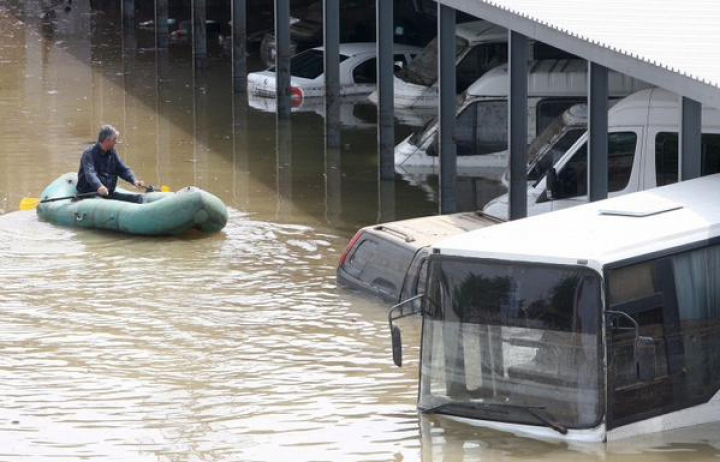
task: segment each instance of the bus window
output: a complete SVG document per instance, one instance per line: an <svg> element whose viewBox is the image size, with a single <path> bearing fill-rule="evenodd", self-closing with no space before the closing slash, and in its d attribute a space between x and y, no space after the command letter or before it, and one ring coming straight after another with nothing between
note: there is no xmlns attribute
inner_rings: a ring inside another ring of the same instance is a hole
<svg viewBox="0 0 720 462"><path fill-rule="evenodd" d="M682 252L672 256L608 271L609 309L626 313L638 322L641 336L653 337L655 350L654 361L655 374L651 380L639 380L633 355L634 339L633 329L622 329L615 325L608 326L608 384L611 397L610 419L614 427L707 402L720 390L720 245Z"/></svg>

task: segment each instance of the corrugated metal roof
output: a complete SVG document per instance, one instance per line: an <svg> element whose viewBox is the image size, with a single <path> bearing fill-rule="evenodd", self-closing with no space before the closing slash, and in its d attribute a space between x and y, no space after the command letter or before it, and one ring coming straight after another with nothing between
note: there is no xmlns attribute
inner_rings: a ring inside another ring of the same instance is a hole
<svg viewBox="0 0 720 462"><path fill-rule="evenodd" d="M644 75L631 74L636 77L643 78L678 93L715 105L720 101L720 0L478 0L437 0L441 3L470 13L572 52L593 51L582 43L612 52L611 54L587 56L583 52L581 56L622 72L631 73L634 67ZM682 80L674 79L664 72L670 72L691 80L689 89ZM547 34L549 29L566 36L564 44L560 35Z"/></svg>

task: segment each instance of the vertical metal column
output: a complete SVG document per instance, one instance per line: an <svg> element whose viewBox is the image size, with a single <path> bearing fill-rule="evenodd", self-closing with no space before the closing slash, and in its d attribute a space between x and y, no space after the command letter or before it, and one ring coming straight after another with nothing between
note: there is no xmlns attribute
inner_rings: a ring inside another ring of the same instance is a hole
<svg viewBox="0 0 720 462"><path fill-rule="evenodd" d="M607 198L608 192L608 68L589 61L588 66L589 93L588 124L589 131L588 148L588 195L591 202Z"/></svg>
<svg viewBox="0 0 720 462"><path fill-rule="evenodd" d="M457 211L456 191L457 187L457 173L456 148L453 138L455 127L456 109L456 14L453 8L438 4L438 61L439 95L439 155L440 169L439 180L440 190L439 194L440 210L442 214L453 213Z"/></svg>
<svg viewBox="0 0 720 462"><path fill-rule="evenodd" d="M288 213L292 208L293 189L292 178L292 159L293 155L292 144L292 126L290 117L282 118L278 117L276 127L276 188L278 200L277 217Z"/></svg>
<svg viewBox="0 0 720 462"><path fill-rule="evenodd" d="M233 88L235 93L246 93L247 89L247 61L246 57L247 45L247 0L232 0L232 53L233 75Z"/></svg>
<svg viewBox="0 0 720 462"><path fill-rule="evenodd" d="M126 30L134 31L135 23L135 4L134 0L122 0L123 27Z"/></svg>
<svg viewBox="0 0 720 462"><path fill-rule="evenodd" d="M394 66L393 53L394 31L394 20L393 1L387 0L376 0L376 30L377 52L377 79L378 101L378 140L379 162L379 174L381 180L394 180L394 95L393 75Z"/></svg>
<svg viewBox="0 0 720 462"><path fill-rule="evenodd" d="M192 0L192 19L193 53L195 66L202 68L206 66L207 62L207 44L206 21L206 0Z"/></svg>
<svg viewBox="0 0 720 462"><path fill-rule="evenodd" d="M700 177L702 173L702 158L701 154L702 150L702 108L701 103L682 96L681 107L681 113L679 145L680 159L680 179L683 181L695 178Z"/></svg>
<svg viewBox="0 0 720 462"><path fill-rule="evenodd" d="M528 58L527 54L528 48L527 37L509 30L509 71L510 87L508 105L508 141L510 174L509 197L509 218L512 220L527 217L527 175L526 171L527 157L528 119Z"/></svg>
<svg viewBox="0 0 720 462"><path fill-rule="evenodd" d="M120 130L123 141L123 155L132 165L133 146L134 138L130 128L136 126L135 121L137 113L137 101L133 96L135 92L137 43L135 32L134 11L134 0L123 0L122 48L121 61L123 77L122 106L122 125Z"/></svg>
<svg viewBox="0 0 720 462"><path fill-rule="evenodd" d="M248 138L249 133L248 120L248 106L246 93L235 93L233 97L232 112L233 116L232 137L233 169L233 197L237 205L243 205L247 206L249 203L249 194L251 181L248 145L249 145Z"/></svg>
<svg viewBox="0 0 720 462"><path fill-rule="evenodd" d="M202 66L195 66L192 76L193 102L193 162L194 184L199 186L204 185L208 185L211 180L209 173L209 135L208 112L208 95L207 70Z"/></svg>
<svg viewBox="0 0 720 462"><path fill-rule="evenodd" d="M338 223L342 209L341 192L342 179L341 174L341 153L340 149L341 141L340 114L339 67L339 33L340 27L339 0L323 0L324 42L325 112L325 144L324 159L325 181L325 218L328 223Z"/></svg>
<svg viewBox="0 0 720 462"><path fill-rule="evenodd" d="M323 0L324 12L323 16L324 26L324 51L325 101L326 115L325 120L326 148L340 148L340 124L339 57L339 0Z"/></svg>
<svg viewBox="0 0 720 462"><path fill-rule="evenodd" d="M277 116L282 119L289 119L291 110L290 103L290 36L289 31L290 11L289 0L275 0L275 27L276 55L275 59L276 81Z"/></svg>
<svg viewBox="0 0 720 462"><path fill-rule="evenodd" d="M167 49L169 32L168 27L168 17L169 13L168 6L168 0L155 0L155 17L156 39L156 48L162 50Z"/></svg>
<svg viewBox="0 0 720 462"><path fill-rule="evenodd" d="M167 49L163 50L159 49L156 52L155 113L156 153L156 169L157 179L159 183L164 183L163 179L168 180L172 175L170 167L172 165L170 136L171 124L169 119L170 113L168 106L168 85L165 81L167 76L166 73L169 67L167 62L168 54Z"/></svg>

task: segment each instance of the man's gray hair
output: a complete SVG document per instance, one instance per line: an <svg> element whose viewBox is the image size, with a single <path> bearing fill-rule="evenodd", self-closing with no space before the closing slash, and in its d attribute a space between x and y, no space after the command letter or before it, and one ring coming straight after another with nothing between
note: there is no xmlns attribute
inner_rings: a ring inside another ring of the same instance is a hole
<svg viewBox="0 0 720 462"><path fill-rule="evenodd" d="M116 138L119 136L119 132L113 126L109 125L103 125L100 130L98 136L98 143L101 143L108 139Z"/></svg>

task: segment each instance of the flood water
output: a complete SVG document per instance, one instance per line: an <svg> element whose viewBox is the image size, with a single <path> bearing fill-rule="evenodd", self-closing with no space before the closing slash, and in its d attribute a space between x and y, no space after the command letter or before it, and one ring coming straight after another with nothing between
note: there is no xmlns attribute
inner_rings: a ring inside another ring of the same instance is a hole
<svg viewBox="0 0 720 462"><path fill-rule="evenodd" d="M55 21L41 21L35 8L20 12L0 1L0 461L324 461L719 460L720 425L656 435L606 447L543 443L416 414L419 321L403 320L406 365L400 369L392 366L386 304L336 288L334 272L339 255L356 228L375 222L436 213L436 180L418 183L399 178L390 192L379 193L373 108L361 105L346 107L340 154L324 150L323 117L315 112L293 114L290 126L278 132L274 114L241 107L232 95L229 61L220 48L214 49L206 73L194 73L188 44L173 44L167 57L153 50L152 32L122 35L116 11L92 12L87 1L75 0L71 12L60 11ZM175 189L194 184L219 196L230 208L230 221L223 233L209 237L139 238L110 233L65 229L38 222L34 212L17 211L22 197L37 197L47 184L65 172L76 171L82 148L95 139L100 123L111 123L121 131L120 153L141 179ZM460 201L465 209L480 205L502 190L498 184L464 179ZM399 125L398 138L409 132Z"/></svg>

